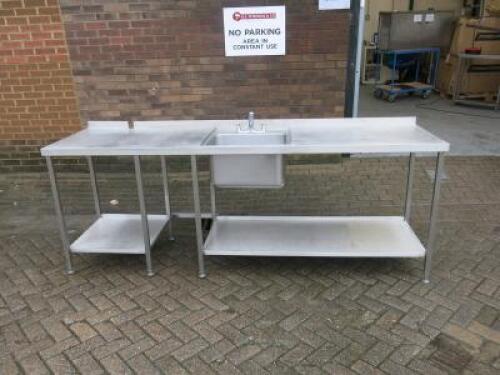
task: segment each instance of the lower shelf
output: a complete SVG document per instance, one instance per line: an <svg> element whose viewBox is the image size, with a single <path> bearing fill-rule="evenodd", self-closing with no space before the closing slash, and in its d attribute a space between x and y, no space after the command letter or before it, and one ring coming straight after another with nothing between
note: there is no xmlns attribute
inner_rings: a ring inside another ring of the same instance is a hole
<svg viewBox="0 0 500 375"><path fill-rule="evenodd" d="M212 228L206 241L204 253L208 255L272 256L341 257L425 257L425 249L411 228L402 217L296 217L284 216L280 217L252 216L218 216L213 224Z"/></svg>
<svg viewBox="0 0 500 375"><path fill-rule="evenodd" d="M145 254L144 238L143 236L141 215L135 214L103 214L75 241L71 244L70 248L73 253L105 253L128 254ZM169 220L168 216L162 215L148 215L148 219L150 235L150 243L153 245L161 231Z"/></svg>

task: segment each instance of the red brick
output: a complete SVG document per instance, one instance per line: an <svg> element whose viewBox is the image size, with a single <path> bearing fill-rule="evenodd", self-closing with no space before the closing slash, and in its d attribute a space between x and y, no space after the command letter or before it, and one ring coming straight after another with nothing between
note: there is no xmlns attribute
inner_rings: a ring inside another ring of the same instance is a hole
<svg viewBox="0 0 500 375"><path fill-rule="evenodd" d="M10 33L9 36L11 40L28 40L31 38L31 34L27 33Z"/></svg>
<svg viewBox="0 0 500 375"><path fill-rule="evenodd" d="M38 40L34 41L25 41L23 42L25 47L28 48L33 48L42 47L45 45L46 41L42 40Z"/></svg>
<svg viewBox="0 0 500 375"><path fill-rule="evenodd" d="M21 25L20 27L20 31L23 32L37 32L41 31L41 26L39 25Z"/></svg>
<svg viewBox="0 0 500 375"><path fill-rule="evenodd" d="M50 17L45 15L40 15L38 16L30 16L29 19L29 23L33 25L38 24L42 25L50 23L51 21Z"/></svg>
<svg viewBox="0 0 500 375"><path fill-rule="evenodd" d="M1 59L2 63L7 64L21 64L26 62L25 58L24 58L21 56L14 56L12 57L5 57L2 61Z"/></svg>
<svg viewBox="0 0 500 375"><path fill-rule="evenodd" d="M39 9L39 14L44 15L59 15L59 8L57 7L44 7Z"/></svg>
<svg viewBox="0 0 500 375"><path fill-rule="evenodd" d="M2 44L2 48L7 49L5 50L21 48L23 45L24 44L20 41L11 41L9 42L5 42Z"/></svg>
<svg viewBox="0 0 500 375"><path fill-rule="evenodd" d="M23 7L23 4L21 0L11 0L9 1L2 1L1 5L3 9L15 8L19 8Z"/></svg>
<svg viewBox="0 0 500 375"><path fill-rule="evenodd" d="M23 25L28 23L28 19L23 17L7 17L6 20L6 24L9 25Z"/></svg>
<svg viewBox="0 0 500 375"><path fill-rule="evenodd" d="M52 39L53 37L51 33L45 32L42 32L38 33L34 33L32 36L33 39L36 40L45 40Z"/></svg>
<svg viewBox="0 0 500 375"><path fill-rule="evenodd" d="M49 47L66 46L66 42L63 40L58 39L54 40L46 40L45 39L44 44Z"/></svg>
<svg viewBox="0 0 500 375"><path fill-rule="evenodd" d="M26 16L35 15L39 12L37 12L37 8L17 8L19 9L15 9L15 14L18 16Z"/></svg>
<svg viewBox="0 0 500 375"><path fill-rule="evenodd" d="M15 10L13 9L0 9L0 17L4 17L13 16L15 15Z"/></svg>
<svg viewBox="0 0 500 375"><path fill-rule="evenodd" d="M35 50L35 54L40 55L51 55L55 53L55 49L53 48L39 48Z"/></svg>
<svg viewBox="0 0 500 375"><path fill-rule="evenodd" d="M24 0L24 6L27 7L42 7L46 6L46 1L44 0Z"/></svg>
<svg viewBox="0 0 500 375"><path fill-rule="evenodd" d="M105 29L107 28L107 24L104 22L89 22L84 25L86 30L100 30Z"/></svg>
<svg viewBox="0 0 500 375"><path fill-rule="evenodd" d="M54 24L46 24L42 25L42 29L45 31L62 31L63 29L63 25L60 23L56 23Z"/></svg>
<svg viewBox="0 0 500 375"><path fill-rule="evenodd" d="M48 56L40 55L38 56L28 56L26 60L29 63L38 63L45 62L48 60Z"/></svg>

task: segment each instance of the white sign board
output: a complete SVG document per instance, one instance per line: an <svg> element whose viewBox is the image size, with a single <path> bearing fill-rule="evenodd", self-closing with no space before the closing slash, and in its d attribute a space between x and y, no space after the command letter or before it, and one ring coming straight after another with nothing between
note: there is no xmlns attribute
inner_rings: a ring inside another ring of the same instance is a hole
<svg viewBox="0 0 500 375"><path fill-rule="evenodd" d="M248 56L271 55L286 55L286 6L263 6L261 7L232 7L223 9L225 41L225 50L226 56Z"/></svg>
<svg viewBox="0 0 500 375"><path fill-rule="evenodd" d="M351 5L351 0L319 0L319 10L331 10L346 9L350 9Z"/></svg>
<svg viewBox="0 0 500 375"><path fill-rule="evenodd" d="M427 23L431 23L435 21L435 15L432 13L430 13L425 15L425 22Z"/></svg>

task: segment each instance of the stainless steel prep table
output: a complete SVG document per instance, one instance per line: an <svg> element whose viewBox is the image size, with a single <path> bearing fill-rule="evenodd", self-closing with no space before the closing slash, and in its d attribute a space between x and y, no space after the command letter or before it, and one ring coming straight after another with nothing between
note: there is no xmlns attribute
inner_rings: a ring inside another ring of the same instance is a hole
<svg viewBox="0 0 500 375"><path fill-rule="evenodd" d="M268 131L285 130L292 136L288 144L274 145L212 145L203 143L214 130L234 133L242 121L235 120L213 121L152 121L136 122L132 130L124 123L90 123L88 128L41 149L42 155L46 157L64 250L67 272L72 274L71 254L80 252L91 253L100 252L145 254L148 276L153 274L150 249L159 233L171 219L165 156L190 156L193 182L194 212L200 277L206 277L204 255L306 256L339 257L425 257L425 281L429 280L438 209L441 174L444 162L444 153L449 150L449 144L416 125L416 118L358 118L353 119L314 119L258 120ZM219 216L216 212L214 187L211 183L211 215L213 225L207 238L203 239L197 165L197 156L231 155L330 154L409 154L405 210L403 215L395 217L317 217L263 216ZM56 156L84 156L88 159L97 220L81 237L71 244L68 240L52 160ZM92 158L97 156L132 156L134 160L141 215L117 215L101 214ZM437 157L428 238L425 248L409 225L415 157L416 153L436 153ZM165 215L148 215L145 207L141 173L140 156L160 156L165 192ZM130 248L123 248L123 235L125 231Z"/></svg>

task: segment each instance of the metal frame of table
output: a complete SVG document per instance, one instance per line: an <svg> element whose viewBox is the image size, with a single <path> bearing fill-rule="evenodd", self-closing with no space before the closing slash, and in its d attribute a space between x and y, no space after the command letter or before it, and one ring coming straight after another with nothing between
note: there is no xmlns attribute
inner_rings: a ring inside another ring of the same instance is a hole
<svg viewBox="0 0 500 375"><path fill-rule="evenodd" d="M256 256L264 256L262 252L258 253L251 250L239 253L235 252L227 253L214 251L216 252L207 253L207 240L210 234L204 240L203 236L202 219L197 162L197 156L192 155L191 158L191 163L192 183L196 232L196 240L198 252L198 274L200 278L205 278L207 274L206 270L204 257L207 255L233 255ZM429 284L432 266L432 259L437 233L437 224L441 184L444 165L444 151L437 153L435 169L433 189L427 239L425 248L424 267L424 282ZM407 176L405 200L403 216L405 223L410 224L414 178L415 153L410 153L408 160ZM211 216L214 221L217 219L216 196L216 190L213 182L211 179L210 184ZM317 255L305 252L299 252L296 254L287 254L268 250L266 256L318 256L333 257L324 252ZM281 222L286 222L291 217L283 216ZM344 257L352 257L348 253ZM247 217L251 219L257 217ZM335 257L342 256L337 254Z"/></svg>
<svg viewBox="0 0 500 375"><path fill-rule="evenodd" d="M167 224L172 238L171 220L174 216L194 218L195 222L199 277L206 277L205 256L223 255L354 257L371 257L424 258L424 281L429 282L437 229L438 210L445 152L449 149L449 145L418 127L408 127L407 119L370 119L369 123L362 119L354 121L340 120L333 134L329 123L320 120L311 122L311 130L306 133L301 132L302 126L293 128L296 120L290 120L289 125L296 135L295 144L287 148L258 148L252 149L203 146L201 141L216 123L208 122L206 126L190 128L188 123L184 123L178 128L164 128L152 133L131 132L127 129L122 133L89 133L84 131L43 149L42 153L46 158L59 229L63 245L66 273L73 273L71 253L120 253L145 255L147 276L153 275L151 248L160 232ZM197 160L198 156L225 155L241 152L247 155L270 153L292 154L325 153L337 153L345 148L344 141L336 140L345 136L351 137L349 149L356 150L364 149L365 154L379 153L381 148L387 147L386 153L402 155L404 149L410 150L408 164L404 210L402 216L390 217L306 217L226 216L218 215L216 204L216 188L211 178L210 185L210 213L201 213L200 191ZM52 157L69 155L87 157L97 220L71 245L68 238ZM93 156L133 156L138 195L140 215L102 215ZM416 152L437 154L428 233L425 248L409 225L412 205L412 193ZM175 213L171 212L166 157L172 155L190 156L191 166L194 213ZM165 215L147 215L141 166L141 155L160 157L165 203ZM210 218L214 221L206 240L203 235L202 218ZM388 125L390 130L395 125L395 139L401 139L401 143L395 144L393 139L379 132ZM177 142L180 128L184 132L180 136L184 143L181 148L173 149L163 145L167 142ZM126 152L121 151L127 142L133 144L135 148ZM145 150L141 144L149 139L155 144ZM106 227L116 230L111 238L107 238ZM360 144L353 132L366 135ZM230 238L233 229L243 237ZM317 144L325 139L317 136L321 135L329 137L324 145ZM282 233L290 238L275 238L276 233ZM110 150L109 144L116 141L116 148ZM126 227L124 239L118 234ZM257 228L257 231L246 231L245 228ZM304 144L306 138L315 143ZM274 124L284 125L275 119ZM354 124L361 124L357 131ZM396 126L400 120L402 127ZM272 125L273 120L266 120Z"/></svg>
<svg viewBox="0 0 500 375"><path fill-rule="evenodd" d="M65 259L65 272L73 275L72 253L81 253L108 254L112 253L127 254L144 254L146 263L146 273L149 277L154 275L151 256L151 248L163 227L168 226L169 240L174 240L172 224L172 218L167 170L165 156L160 156L162 180L165 205L165 215L147 215L140 156L133 156L140 213L140 221L143 239L143 252L137 247L130 249L119 248L115 246L112 250L109 243L103 243L101 248L92 249L88 246L82 245L78 246L78 242L85 242L84 236L86 232L71 244L69 240L55 171L51 157L46 155L46 160L59 230L62 241ZM86 159L88 163L96 219L87 231L91 231L106 216L101 211L100 199L93 158L87 155ZM135 215L109 214L107 222L101 225L100 231L107 231L116 219L131 229L132 220L137 221ZM155 235L151 236L150 228L152 219L157 219ZM129 241L131 233L123 233L124 241ZM86 237L92 237L91 233Z"/></svg>

